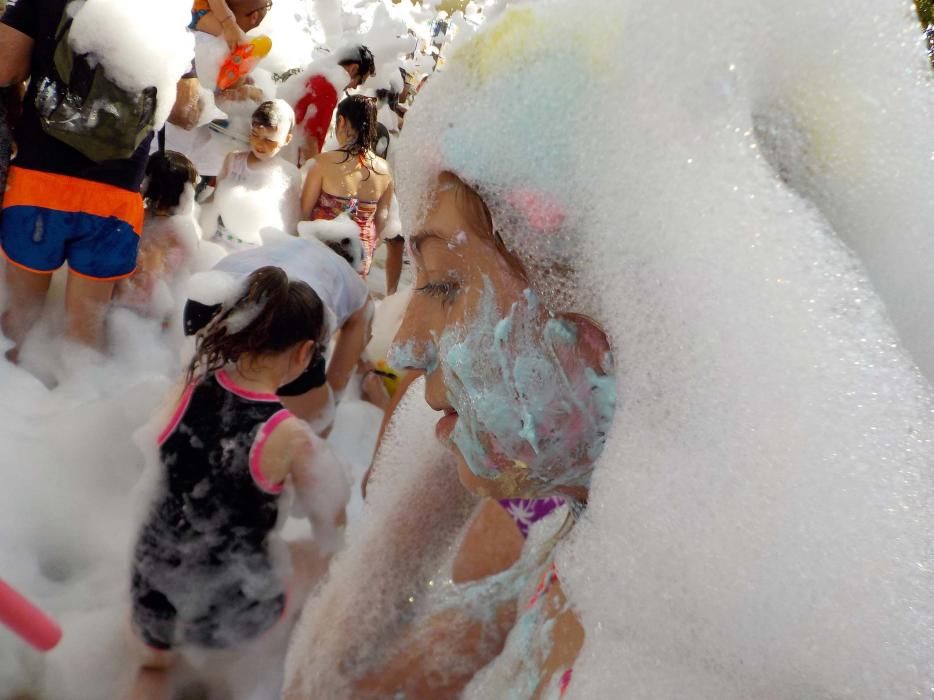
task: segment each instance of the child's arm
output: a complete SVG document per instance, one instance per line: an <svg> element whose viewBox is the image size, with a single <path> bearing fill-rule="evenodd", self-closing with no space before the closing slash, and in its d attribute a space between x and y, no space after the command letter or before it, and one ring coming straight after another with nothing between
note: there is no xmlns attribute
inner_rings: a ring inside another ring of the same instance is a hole
<svg viewBox="0 0 934 700"><path fill-rule="evenodd" d="M217 36L223 36L231 51L238 46L247 42L246 36L237 24L235 15L228 6L225 0L208 0L210 11L199 20L197 26L198 30Z"/></svg>
<svg viewBox="0 0 934 700"><path fill-rule="evenodd" d="M374 310L373 302L368 299L364 306L349 317L339 330L333 352L327 366L327 380L336 398L340 397L345 389L362 354L371 338L371 329Z"/></svg>
<svg viewBox="0 0 934 700"><path fill-rule="evenodd" d="M291 475L299 507L309 519L314 529L314 539L323 552L335 551L341 547L343 536L342 527L346 520L345 507L350 497L350 486L341 463L323 440L314 436L306 424L295 416L290 416L277 425L270 434L264 446L260 460L260 476L265 484L272 486L280 485Z"/></svg>
<svg viewBox="0 0 934 700"><path fill-rule="evenodd" d="M229 175L229 170L230 162L233 152L226 154L224 159L222 167L216 177L216 184L219 184L223 180Z"/></svg>
<svg viewBox="0 0 934 700"><path fill-rule="evenodd" d="M301 426L307 440L305 449L296 452L290 471L298 503L312 524L314 531L314 539L324 553L339 551L343 544L343 527L346 523L346 506L350 498L350 484L340 461L324 440L314 436L306 426Z"/></svg>
<svg viewBox="0 0 934 700"><path fill-rule="evenodd" d="M383 240L383 231L388 220L394 194L394 185L391 180L387 188L379 199L377 206L377 210L375 214L375 227L380 240Z"/></svg>
<svg viewBox="0 0 934 700"><path fill-rule="evenodd" d="M317 158L313 158L311 164L307 168L307 173L301 196L301 212L303 220L310 220L311 214L320 196L323 185L323 170L320 166Z"/></svg>

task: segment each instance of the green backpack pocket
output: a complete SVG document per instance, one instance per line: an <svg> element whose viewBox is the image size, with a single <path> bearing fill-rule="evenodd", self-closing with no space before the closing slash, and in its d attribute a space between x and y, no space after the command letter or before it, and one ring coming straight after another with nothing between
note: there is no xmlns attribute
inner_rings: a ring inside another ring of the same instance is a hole
<svg viewBox="0 0 934 700"><path fill-rule="evenodd" d="M153 129L156 106L156 87L147 87L141 92L132 92L124 89L109 78L103 66L90 54L76 54L68 43L72 18L65 15L57 31L52 74L42 78L37 88L35 103L42 128L47 134L68 145L95 162L129 158Z"/></svg>

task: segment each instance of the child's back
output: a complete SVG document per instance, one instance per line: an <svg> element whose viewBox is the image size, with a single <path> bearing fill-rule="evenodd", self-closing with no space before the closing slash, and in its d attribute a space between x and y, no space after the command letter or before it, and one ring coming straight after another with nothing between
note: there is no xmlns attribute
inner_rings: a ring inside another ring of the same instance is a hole
<svg viewBox="0 0 934 700"><path fill-rule="evenodd" d="M158 440L161 483L135 542L131 582L133 627L146 646L163 652L188 647L207 649L237 649L273 627L286 612L289 587L302 584L302 572L291 573L289 550L275 532L280 521L280 496L288 479L314 526L319 553L330 546L349 494L339 463L311 436L306 425L283 408L274 392L320 359L326 331L324 306L306 282L291 281L280 267L262 267L246 279L235 300L227 301L215 319L199 333L195 355L189 368L187 384ZM145 665L160 664L168 656L162 655Z"/></svg>

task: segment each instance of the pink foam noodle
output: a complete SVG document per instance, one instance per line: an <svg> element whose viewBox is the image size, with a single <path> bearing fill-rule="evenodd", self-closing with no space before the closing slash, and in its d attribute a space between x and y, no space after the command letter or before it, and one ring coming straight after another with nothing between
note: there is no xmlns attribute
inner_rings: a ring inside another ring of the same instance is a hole
<svg viewBox="0 0 934 700"><path fill-rule="evenodd" d="M29 644L40 651L47 652L55 648L61 639L62 633L61 627L57 623L4 581L0 578L0 623L7 627Z"/></svg>

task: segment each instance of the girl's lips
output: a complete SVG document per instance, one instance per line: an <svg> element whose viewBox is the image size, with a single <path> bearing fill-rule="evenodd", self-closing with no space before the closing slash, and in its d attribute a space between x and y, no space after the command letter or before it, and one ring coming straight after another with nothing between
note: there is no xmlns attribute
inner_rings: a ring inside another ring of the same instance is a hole
<svg viewBox="0 0 934 700"><path fill-rule="evenodd" d="M451 409L446 409L445 414L436 424L436 437L443 442L448 440L453 431L459 416L458 414Z"/></svg>

